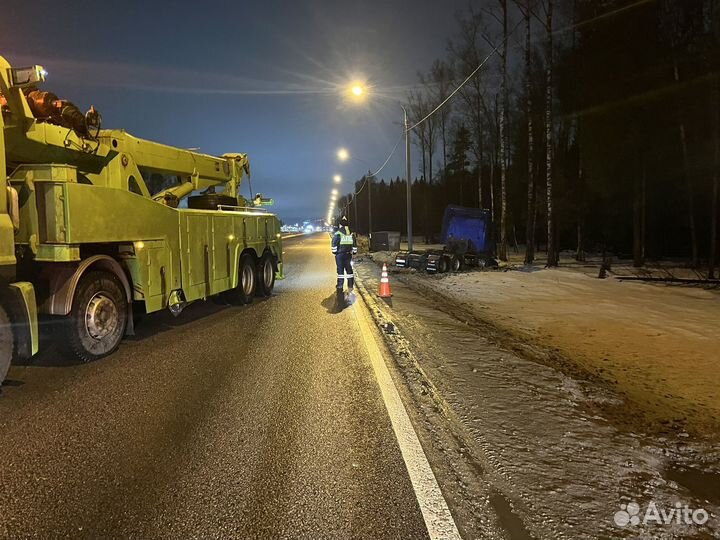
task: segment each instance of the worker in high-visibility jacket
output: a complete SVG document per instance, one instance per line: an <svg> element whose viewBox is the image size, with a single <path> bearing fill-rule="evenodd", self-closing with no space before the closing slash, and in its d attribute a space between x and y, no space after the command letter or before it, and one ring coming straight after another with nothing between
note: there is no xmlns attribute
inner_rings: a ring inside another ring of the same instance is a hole
<svg viewBox="0 0 720 540"><path fill-rule="evenodd" d="M331 249L336 258L337 274L337 282L336 287L338 292L343 292L345 278L347 278L349 291L352 291L354 287L354 276L352 262L352 256L357 253L357 245L355 236L350 229L348 218L344 216L339 220L339 225L332 237Z"/></svg>

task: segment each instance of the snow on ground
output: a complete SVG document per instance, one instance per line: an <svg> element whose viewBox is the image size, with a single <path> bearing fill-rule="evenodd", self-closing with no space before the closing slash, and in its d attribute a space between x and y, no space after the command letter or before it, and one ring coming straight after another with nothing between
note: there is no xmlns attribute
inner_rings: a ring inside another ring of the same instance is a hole
<svg viewBox="0 0 720 540"><path fill-rule="evenodd" d="M478 317L533 343L558 352L567 360L586 372L599 377L627 396L644 411L648 421L660 425L648 426L650 430L663 430L664 426L675 431L686 429L712 436L720 436L720 290L684 286L672 286L597 278L597 266L549 269L516 265L517 270L499 271L471 271L453 275L430 276L419 273L406 277L449 297ZM388 253L375 259L391 259Z"/></svg>
<svg viewBox="0 0 720 540"><path fill-rule="evenodd" d="M717 404L717 355L717 335L711 331L718 320L718 294L712 291L600 280L576 271L537 269L532 271L474 272L450 276L429 276L411 271L391 272L394 297L389 312L427 374L472 435L484 478L507 498L528 529L538 538L651 537L655 538L716 537L720 528L718 449L684 431L685 423L671 423L694 408L703 419ZM644 509L652 503L663 509L679 504L708 510L713 518L702 528L684 525L619 527L612 520L620 505L636 502ZM579 364L576 371L535 361L514 347L513 340L534 343L549 351L559 350L566 362ZM377 290L378 267L359 261L356 270L370 290ZM653 409L657 430L631 420L637 409ZM581 377L589 372L612 384L605 388ZM712 436L713 424L702 421L691 424ZM491 324L472 324L461 309ZM678 361L680 350L694 354L690 360ZM374 260L392 260L390 254L374 254ZM440 301L433 291L449 296L454 302ZM508 334L517 338L506 340L492 329ZM683 375L695 382L685 389ZM633 407L626 407L628 398L639 400Z"/></svg>

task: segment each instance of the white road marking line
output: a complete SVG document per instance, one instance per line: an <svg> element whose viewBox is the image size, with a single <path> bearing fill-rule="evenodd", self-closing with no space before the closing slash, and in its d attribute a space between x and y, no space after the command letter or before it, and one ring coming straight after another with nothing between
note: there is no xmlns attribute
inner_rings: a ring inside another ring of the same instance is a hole
<svg viewBox="0 0 720 540"><path fill-rule="evenodd" d="M363 301L353 303L353 309L381 391L382 396L414 490L431 540L462 539L415 431L385 362L368 322L369 315L364 307L358 307Z"/></svg>

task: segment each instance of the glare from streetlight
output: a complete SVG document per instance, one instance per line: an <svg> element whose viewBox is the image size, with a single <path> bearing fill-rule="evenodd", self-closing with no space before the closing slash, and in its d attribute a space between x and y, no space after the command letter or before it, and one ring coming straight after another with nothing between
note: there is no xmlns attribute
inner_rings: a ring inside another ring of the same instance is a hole
<svg viewBox="0 0 720 540"><path fill-rule="evenodd" d="M355 80L350 82L346 89L349 99L357 103L363 102L366 98L369 90L367 85L363 82L359 80Z"/></svg>
<svg viewBox="0 0 720 540"><path fill-rule="evenodd" d="M349 157L349 152L344 148L340 148L337 152L337 158L341 161L345 161L350 158Z"/></svg>
<svg viewBox="0 0 720 540"><path fill-rule="evenodd" d="M332 193L333 196L337 196L338 194L338 189L333 189L331 193Z"/></svg>
<svg viewBox="0 0 720 540"><path fill-rule="evenodd" d="M333 177L334 182L339 184L340 183L342 182L342 178L341 175L337 174L336 173Z"/></svg>

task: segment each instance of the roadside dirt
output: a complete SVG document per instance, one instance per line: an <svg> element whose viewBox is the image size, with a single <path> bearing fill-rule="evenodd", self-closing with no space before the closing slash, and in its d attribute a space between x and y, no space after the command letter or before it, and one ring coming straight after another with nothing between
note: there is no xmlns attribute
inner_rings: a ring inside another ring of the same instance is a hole
<svg viewBox="0 0 720 540"><path fill-rule="evenodd" d="M685 436L691 434L707 440L720 440L720 295L718 290L602 280L578 270L532 268L525 271L468 272L454 275L432 276L401 270L402 279L410 285L443 295L471 316L522 342L527 347L544 352L541 358L574 375L584 375L609 386L629 402L616 411L607 411L620 423L627 423L651 433ZM374 254L375 262L382 262L388 255Z"/></svg>
<svg viewBox="0 0 720 540"><path fill-rule="evenodd" d="M379 267L369 262L358 261L355 268L374 303L377 322L388 344L429 436L421 440L435 467L451 455L449 474L466 489L472 500L485 501L471 508L459 506L468 519L462 519L471 535L487 538L638 538L716 538L720 526L717 522L720 480L718 445L671 425L655 424L650 428L644 410L602 378L558 349L508 330L477 315L468 294L460 300L433 286L441 279L405 272L391 273L393 297L385 302L377 298ZM650 502L669 508L681 501L694 508L705 508L714 518L704 527L645 528L621 529L612 520L620 505L634 500L644 505Z"/></svg>

